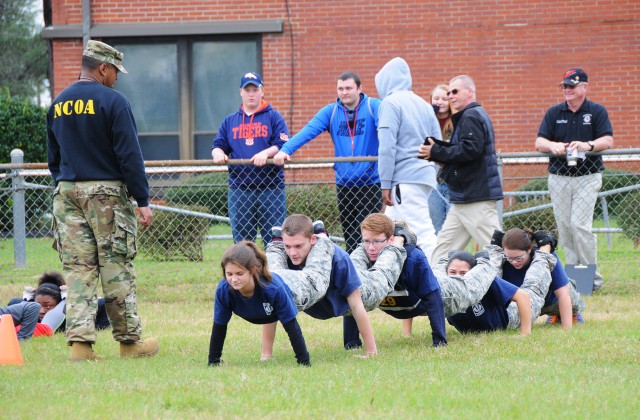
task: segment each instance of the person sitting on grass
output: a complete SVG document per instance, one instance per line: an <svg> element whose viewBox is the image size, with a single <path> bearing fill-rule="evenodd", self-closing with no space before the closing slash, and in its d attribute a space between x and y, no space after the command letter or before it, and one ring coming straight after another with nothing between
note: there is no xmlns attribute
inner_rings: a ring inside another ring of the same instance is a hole
<svg viewBox="0 0 640 420"><path fill-rule="evenodd" d="M269 272L266 256L254 242L243 241L225 250L221 263L223 278L216 287L214 310L214 321L211 334L208 361L209 365L219 365L222 361L221 357L229 321L234 313L249 322L255 324L271 324L280 321L288 333L298 364L310 365L310 358L301 329L296 318L298 311L289 288L278 275Z"/></svg>
<svg viewBox="0 0 640 420"><path fill-rule="evenodd" d="M363 241L358 248L351 253L351 258L363 282L362 291L369 285L384 284L383 280L375 279L388 273L396 276L385 290L386 294L376 296L377 302L375 306L397 319L405 319L423 315L428 316L431 325L433 347L447 345L446 337L444 307L440 287L432 271L425 254L416 244L416 237L404 222L394 222L384 214L375 213L366 217L361 226ZM344 348L361 347L357 326L351 316L344 316ZM397 259L388 251L401 246L406 252L406 261ZM369 309L366 303L365 308Z"/></svg>
<svg viewBox="0 0 640 420"><path fill-rule="evenodd" d="M364 340L367 358L378 353L372 327L363 303L360 291L362 283L348 254L341 248L331 242L321 221L312 222L309 217L299 214L293 214L286 218L282 227L274 227L273 240L267 247L267 255L271 272L277 273L292 290L295 302L306 313L314 318L324 320L350 313L353 317ZM263 327L263 359L270 359L276 329L275 324ZM327 247L333 252L316 252L318 247ZM309 280L315 277L313 285ZM327 278L329 283L322 283Z"/></svg>
<svg viewBox="0 0 640 420"><path fill-rule="evenodd" d="M40 309L40 305L36 302L21 301L15 304L0 307L0 315L11 315L16 331L18 340L26 340L32 337L38 323L38 316Z"/></svg>
<svg viewBox="0 0 640 420"><path fill-rule="evenodd" d="M551 271L551 282L541 310L541 315L548 315L547 323L555 324L560 320L563 329L567 330L571 329L573 324L584 322L582 312L586 306L577 291L574 280L569 279L563 267L554 251L558 242L554 235L546 231L538 231L531 233L521 229L515 228L504 233L498 230L494 232L491 244L502 246L505 260L502 266L502 278L519 287L523 284L534 257L535 250L532 241L536 242L538 249L546 245L550 246L551 253L559 261Z"/></svg>
<svg viewBox="0 0 640 420"><path fill-rule="evenodd" d="M65 321L66 317L66 296L67 286L62 274L58 272L45 272L40 277L38 281L37 289L30 286L25 286L22 299L18 298L12 298L7 305L11 306L25 301L30 302L35 302L40 305L38 318L38 322L33 333L34 336L50 336L57 332L64 332L66 325ZM95 322L96 329L100 330L110 328L110 323L106 312L104 298L98 298L98 309ZM52 312L47 319L48 325L43 322L44 316Z"/></svg>

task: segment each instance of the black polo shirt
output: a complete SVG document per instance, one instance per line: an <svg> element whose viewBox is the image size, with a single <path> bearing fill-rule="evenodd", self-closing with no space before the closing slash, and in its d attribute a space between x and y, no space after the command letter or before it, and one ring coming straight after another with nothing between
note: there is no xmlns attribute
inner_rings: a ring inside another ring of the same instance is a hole
<svg viewBox="0 0 640 420"><path fill-rule="evenodd" d="M591 141L606 135L613 135L612 127L605 107L600 104L586 100L575 113L570 110L566 102L551 107L547 112L542 122L537 136L542 137L551 141L567 143L574 141ZM579 176L591 174L604 170L603 161L601 155L589 155L583 160L578 160L577 166L568 166L565 157L550 156L548 169L549 173L568 176Z"/></svg>

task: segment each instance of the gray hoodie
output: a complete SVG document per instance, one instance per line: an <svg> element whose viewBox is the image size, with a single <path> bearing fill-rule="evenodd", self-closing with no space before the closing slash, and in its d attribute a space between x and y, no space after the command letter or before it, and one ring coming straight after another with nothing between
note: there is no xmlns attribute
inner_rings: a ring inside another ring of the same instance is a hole
<svg viewBox="0 0 640 420"><path fill-rule="evenodd" d="M417 157L419 147L423 144L426 137L431 136L438 139L442 136L439 124L432 106L423 99L411 91L412 85L412 80L409 67L404 59L396 57L385 64L375 77L375 83L379 96L382 101L379 110L378 137L380 142L379 151L379 172L382 189L389 189L398 184L426 184L433 188L437 185L436 176L437 171L434 163Z"/></svg>

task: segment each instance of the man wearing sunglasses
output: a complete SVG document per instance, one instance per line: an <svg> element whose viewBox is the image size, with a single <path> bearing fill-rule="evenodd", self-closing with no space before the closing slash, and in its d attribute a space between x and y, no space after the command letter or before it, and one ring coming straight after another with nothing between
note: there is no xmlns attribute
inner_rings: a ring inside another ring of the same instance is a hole
<svg viewBox="0 0 640 420"><path fill-rule="evenodd" d="M589 154L613 147L613 132L606 108L600 104L587 100L588 82L588 75L581 68L571 68L565 73L560 86L565 102L553 106L546 112L535 141L535 146L538 151L551 154L548 166L549 175L548 186L558 230L560 243L565 247L566 264L597 264L597 236L591 232L595 204L602 185L602 172L604 168L602 155ZM588 154L572 165L567 159L568 150ZM604 280L601 274L596 270L594 285L594 291L602 287Z"/></svg>
<svg viewBox="0 0 640 420"><path fill-rule="evenodd" d="M449 91L447 95L454 114L452 118L454 130L450 143L434 142L430 139L420 148L418 157L439 163L443 167L440 176L449 187L451 206L437 240L437 244L430 261L437 261L451 250L464 249L472 238L480 248L489 244L494 230L499 229L500 223L495 202L504 198L495 155L494 131L490 118L482 106L476 102L476 88L473 79L465 74L454 78L449 83Z"/></svg>

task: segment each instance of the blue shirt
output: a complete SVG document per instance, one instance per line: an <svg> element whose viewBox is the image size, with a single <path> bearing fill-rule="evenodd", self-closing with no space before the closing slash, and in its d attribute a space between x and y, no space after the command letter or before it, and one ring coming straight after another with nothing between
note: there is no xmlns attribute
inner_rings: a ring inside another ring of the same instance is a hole
<svg viewBox="0 0 640 420"><path fill-rule="evenodd" d="M266 324L279 321L285 324L296 318L298 310L293 300L290 289L277 274L272 273L272 281L264 286L256 285L252 298L246 298L232 288L224 278L220 281L216 289L214 309L214 323L220 325L227 325L233 313L253 324Z"/></svg>
<svg viewBox="0 0 640 420"><path fill-rule="evenodd" d="M336 157L369 156L378 156L379 143L377 134L379 99L371 98L361 92L359 103L354 111L354 123L350 133L347 119L349 115L339 99L334 103L324 107L295 135L280 150L291 155L304 145L326 131L330 133L333 142ZM343 162L334 164L337 185L350 187L380 184L377 162ZM353 140L350 135L354 135Z"/></svg>
<svg viewBox="0 0 640 420"><path fill-rule="evenodd" d="M473 332L482 332L498 330L507 328L509 321L507 312L507 308L512 298L518 290L516 286L502 279L496 277L492 283L488 291L480 302L468 308L465 313L457 314L447 318L449 323L462 333Z"/></svg>
<svg viewBox="0 0 640 420"><path fill-rule="evenodd" d="M548 293L545 297L544 307L549 306L558 302L557 298L554 292L558 289L565 286L569 283L569 279L556 253L551 253L557 258L557 262L554 268L551 272L551 282ZM518 269L508 262L503 263L503 279L518 287L522 287L526 273L530 266L531 262L522 268ZM530 256L530 262L534 256L534 252L533 250Z"/></svg>
<svg viewBox="0 0 640 420"><path fill-rule="evenodd" d="M332 261L331 273L329 287L325 296L319 301L309 308L307 308L304 312L317 319L326 319L341 316L348 312L350 308L347 299L350 294L361 286L361 281L353 264L348 254L339 246L334 244L335 251ZM289 269L299 270L302 268L292 265L289 259Z"/></svg>
<svg viewBox="0 0 640 420"><path fill-rule="evenodd" d="M426 256L420 248L408 245L405 248L407 252L407 258L403 266L400 276L393 292L383 300L379 307L383 311L392 316L399 319L406 319L426 314L427 309L427 302L422 300L430 293L437 290L440 291L440 286L429 264Z"/></svg>
<svg viewBox="0 0 640 420"><path fill-rule="evenodd" d="M263 102L262 107L251 116L246 115L242 107L235 113L228 115L220 125L217 136L212 145L212 149L219 148L232 159L249 159L258 153L275 145L279 150L288 139L288 129L282 116L267 103ZM260 167L251 164L247 165L229 165L229 184L232 189L239 188L261 188L284 185L284 167L271 164Z"/></svg>

